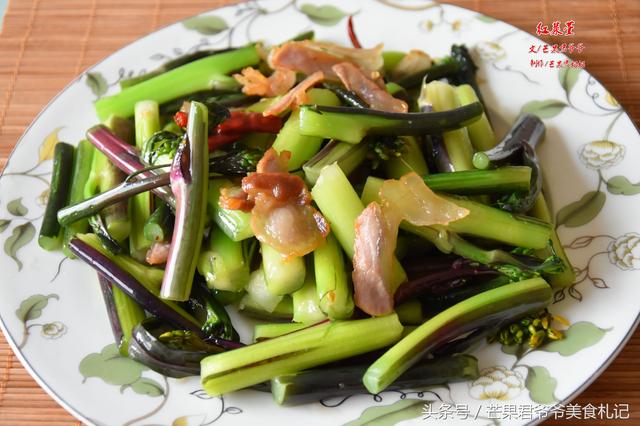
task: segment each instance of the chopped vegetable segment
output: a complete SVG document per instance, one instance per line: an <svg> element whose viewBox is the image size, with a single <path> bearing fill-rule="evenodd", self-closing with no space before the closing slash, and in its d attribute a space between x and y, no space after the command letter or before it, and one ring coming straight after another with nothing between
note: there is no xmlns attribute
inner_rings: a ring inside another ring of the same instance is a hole
<svg viewBox="0 0 640 426"><path fill-rule="evenodd" d="M473 154L473 148L466 128L458 128L442 133L443 141L454 171L469 170L473 168L472 160ZM433 111L437 113L443 113L461 108L460 103L456 94L456 89L452 86L446 83L439 81L432 81L422 87L420 98L427 104L430 105ZM481 120L485 116L481 113L473 123L467 124L470 126ZM475 102L466 105L475 105L480 102Z"/></svg>
<svg viewBox="0 0 640 426"><path fill-rule="evenodd" d="M186 136L179 147L172 164L170 174L172 191L176 200L176 212L175 227L167 260L166 268L160 293L161 297L171 300L182 301L188 300L199 254L202 238L192 238L203 234L206 212L209 174L208 169L208 150L207 143L208 115L206 106L197 102L193 102L190 109L189 122Z"/></svg>
<svg viewBox="0 0 640 426"><path fill-rule="evenodd" d="M327 317L320 307L320 301L316 287L315 277L313 271L310 271L306 276L303 286L292 294L293 308L293 321L300 323L313 323L321 321Z"/></svg>
<svg viewBox="0 0 640 426"><path fill-rule="evenodd" d="M242 291L249 280L249 276L250 272L249 268L251 260L249 256L248 242L242 242L234 241L225 234L219 227L212 225L209 234L209 238L201 250L198 262L198 271L205 279L209 288L220 290L236 292Z"/></svg>
<svg viewBox="0 0 640 426"><path fill-rule="evenodd" d="M253 385L283 374L288 374L337 360L364 353L387 346L400 338L403 328L395 314L383 317L351 321L329 322L290 333L286 335L254 344L234 351L210 356L202 360L201 367L202 386L209 395L219 395Z"/></svg>
<svg viewBox="0 0 640 426"><path fill-rule="evenodd" d="M93 146L87 140L81 140L75 151L71 180L70 184L68 205L73 205L84 200L84 189L87 179L89 178L94 150ZM83 233L87 232L89 225L88 220L81 220L64 227L63 246L63 252L68 257L73 258L73 255L68 248L69 241L77 234Z"/></svg>
<svg viewBox="0 0 640 426"><path fill-rule="evenodd" d="M144 237L144 225L152 214L153 210L153 194L148 191L137 195L131 199L129 207L130 208L131 228L129 241L130 251L133 257L140 259L144 259L152 244ZM159 108L157 102L153 101L143 101L136 103L134 112L135 126L135 138L136 148L141 151L144 147L145 143L152 135L160 130L160 123Z"/></svg>
<svg viewBox="0 0 640 426"><path fill-rule="evenodd" d="M354 308L354 304L352 292L352 286L348 277L343 253L336 238L331 234L329 234L324 245L317 248L314 252L314 266L315 272L316 290L320 308L331 320L343 319L348 319L352 316Z"/></svg>
<svg viewBox="0 0 640 426"><path fill-rule="evenodd" d="M214 88L224 85L228 87L237 87L236 81L225 74L255 64L260 60L255 46L251 45L246 47L210 56L191 62L125 89L117 94L99 99L95 104L96 112L102 120L113 114L128 117L132 116L134 112L134 104L139 101L152 100L161 103L196 92Z"/></svg>
<svg viewBox="0 0 640 426"><path fill-rule="evenodd" d="M294 109L278 134L272 146L279 154L284 151L288 151L292 154L288 164L288 170L290 171L299 169L306 162L318 152L324 139L321 137L301 135L299 131L300 115L299 109ZM332 92L325 89L312 89L307 92L308 100L314 104L335 106L340 105L340 101Z"/></svg>
<svg viewBox="0 0 640 426"><path fill-rule="evenodd" d="M479 151L483 151L493 148L498 142L485 113L483 113L480 119L467 127L469 137L475 149ZM456 87L456 94L461 105L464 106L479 101L478 96L470 85L464 84Z"/></svg>
<svg viewBox="0 0 640 426"><path fill-rule="evenodd" d="M359 143L367 135L420 135L437 133L466 126L478 119L483 111L481 103L473 103L450 111L422 113L392 113L360 108L319 106L315 105L302 105L300 111L300 132L304 135L331 138L351 143Z"/></svg>
<svg viewBox="0 0 640 426"><path fill-rule="evenodd" d="M255 324L253 338L254 342L265 340L284 335L310 326L309 324L299 323L260 323L262 324Z"/></svg>
<svg viewBox="0 0 640 426"><path fill-rule="evenodd" d="M342 397L367 392L362 383L362 377L367 369L367 365L348 365L300 371L295 373L278 376L271 380L271 392L276 402L281 405L295 405L303 403L309 403L328 398ZM437 358L423 361L403 373L388 390L396 390L422 388L426 386L472 380L476 379L479 375L477 359L470 355L457 355Z"/></svg>
<svg viewBox="0 0 640 426"><path fill-rule="evenodd" d="M210 219L213 220L228 237L235 241L240 241L254 236L251 226L251 214L240 210L236 210L225 208L220 205L220 198L222 189L231 189L240 190L239 186L234 187L233 183L226 179L214 179L210 181L207 199L207 212Z"/></svg>
<svg viewBox="0 0 640 426"><path fill-rule="evenodd" d="M552 227L551 237L551 244L552 248L557 254L562 261L564 265L562 272L552 275L546 275L545 277L554 288L562 288L570 286L575 282L576 276L576 272L566 254L563 246L554 227ZM544 221L554 223L544 195L540 192L530 212L532 216ZM544 256L549 254L549 250L545 247L540 254Z"/></svg>
<svg viewBox="0 0 640 426"><path fill-rule="evenodd" d="M455 222L450 223L446 228L455 232L494 240L518 247L540 249L546 247L551 236L551 226L546 222L525 216L517 216L489 206L470 200L451 196L441 195L446 199L469 211L469 215ZM369 176L363 192L363 202L370 202L380 200L379 192L383 181ZM401 225L411 232L420 232L421 227L407 226Z"/></svg>
<svg viewBox="0 0 640 426"><path fill-rule="evenodd" d="M435 349L438 345L484 325L496 326L502 324L512 318L539 311L552 301L552 290L542 278L536 278L525 281L511 284L487 291L459 303L430 319L395 345L367 369L362 381L369 392L376 394L384 390L399 376L422 358L426 353Z"/></svg>
<svg viewBox="0 0 640 426"><path fill-rule="evenodd" d="M73 146L63 142L60 142L55 145L54 152L54 163L48 199L38 239L38 243L43 249L48 250L59 249L62 245L62 229L57 219L57 212L68 204L69 197L70 183L71 183L75 150Z"/></svg>
<svg viewBox="0 0 640 426"><path fill-rule="evenodd" d="M305 263L302 257L293 256L291 257L285 257L277 250L265 243L261 243L262 264L267 287L270 293L277 295L282 295L291 294L299 289L303 286L306 273Z"/></svg>

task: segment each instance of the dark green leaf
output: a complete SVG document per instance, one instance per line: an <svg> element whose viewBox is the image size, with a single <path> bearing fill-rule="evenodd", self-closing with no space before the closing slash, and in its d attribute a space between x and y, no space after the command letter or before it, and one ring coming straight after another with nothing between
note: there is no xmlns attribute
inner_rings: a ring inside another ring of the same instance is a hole
<svg viewBox="0 0 640 426"><path fill-rule="evenodd" d="M556 222L557 226L564 225L567 227L576 227L584 225L588 223L596 217L603 207L606 200L606 194L600 191L589 191L579 200L568 204L558 211L556 218Z"/></svg>
<svg viewBox="0 0 640 426"><path fill-rule="evenodd" d="M36 294L29 297L21 302L20 306L15 312L19 320L24 324L29 321L40 317L43 309L47 306L49 299L54 299L58 300L59 296L55 294L44 295L40 294Z"/></svg>
<svg viewBox="0 0 640 426"><path fill-rule="evenodd" d="M23 216L27 214L28 213L28 209L22 204L22 198L17 198L8 203L7 208L8 212L13 215L16 216Z"/></svg>
<svg viewBox="0 0 640 426"><path fill-rule="evenodd" d="M87 78L86 81L87 86L89 87L95 96L100 97L106 93L108 89L108 85L105 78L98 72L87 72L86 75Z"/></svg>
<svg viewBox="0 0 640 426"><path fill-rule="evenodd" d="M11 222L11 220L5 219L0 219L0 233L7 229Z"/></svg>
<svg viewBox="0 0 640 426"><path fill-rule="evenodd" d="M522 108L522 113L530 113L535 115L541 118L550 118L554 117L560 113L568 105L562 101L556 100L545 100L543 101L531 101L525 104Z"/></svg>
<svg viewBox="0 0 640 426"><path fill-rule="evenodd" d="M108 384L122 386L127 385L131 386L141 378L141 373L149 368L143 365L138 363L127 357L123 357L119 352L116 344L111 344L104 347L100 353L92 353L83 358L79 366L79 370L85 379L92 377L98 377Z"/></svg>
<svg viewBox="0 0 640 426"><path fill-rule="evenodd" d="M564 67L559 69L558 77L561 85L567 94L568 95L576 83L578 79L581 68L574 68Z"/></svg>
<svg viewBox="0 0 640 426"><path fill-rule="evenodd" d="M635 195L640 193L640 183L631 183L626 177L622 176L616 176L611 178L607 182L607 189L610 193L618 195Z"/></svg>
<svg viewBox="0 0 640 426"><path fill-rule="evenodd" d="M476 17L475 18L482 22L487 23L493 23L498 21L494 18L489 16L483 15L476 15Z"/></svg>
<svg viewBox="0 0 640 426"><path fill-rule="evenodd" d="M310 4L305 4L300 7L300 11L306 15L311 20L315 23L326 26L332 26L336 24L348 14L335 7L330 5L317 6Z"/></svg>
<svg viewBox="0 0 640 426"><path fill-rule="evenodd" d="M421 416L424 405L432 401L413 399L401 399L389 405L369 407L362 412L359 418L345 424L344 426L392 426L402 421L419 417Z"/></svg>
<svg viewBox="0 0 640 426"><path fill-rule="evenodd" d="M529 390L530 398L535 402L541 404L551 404L557 401L557 399L554 394L557 384L557 380L551 376L546 368L541 366L534 366L532 367L528 367L528 374L525 383L526 388Z"/></svg>
<svg viewBox="0 0 640 426"><path fill-rule="evenodd" d="M128 387L130 387L134 392L142 395L146 395L154 397L160 396L164 395L164 389L155 381L148 378L142 377L130 385L124 385L121 387L121 391Z"/></svg>
<svg viewBox="0 0 640 426"><path fill-rule="evenodd" d="M13 259L18 266L18 270L21 270L23 265L17 256L19 250L30 242L33 238L35 234L35 227L29 222L27 222L14 228L11 236L5 241L4 248L5 253Z"/></svg>
<svg viewBox="0 0 640 426"><path fill-rule="evenodd" d="M541 349L548 352L556 352L563 356L570 356L586 348L594 345L600 341L608 330L600 328L590 322L578 322L571 325L568 329L563 331L564 335L563 339L550 342L542 347Z"/></svg>
<svg viewBox="0 0 640 426"><path fill-rule="evenodd" d="M225 20L217 16L211 15L207 15L205 16L197 16L183 21L183 26L188 29L196 31L201 34L206 35L215 35L229 28Z"/></svg>

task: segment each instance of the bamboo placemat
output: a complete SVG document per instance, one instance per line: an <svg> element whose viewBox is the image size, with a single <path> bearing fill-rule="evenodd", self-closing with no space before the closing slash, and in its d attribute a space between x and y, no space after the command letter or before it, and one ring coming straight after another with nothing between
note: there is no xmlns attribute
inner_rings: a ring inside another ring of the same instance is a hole
<svg viewBox="0 0 640 426"><path fill-rule="evenodd" d="M0 112L0 170L4 167L8 155L25 128L47 102L71 80L87 67L140 36L164 25L200 12L237 1L215 0L11 0L6 13L0 40ZM574 20L576 24L576 39L587 47L577 59L585 59L589 71L599 79L625 107L636 123L640 123L640 0L572 0L557 2L546 0L456 0L450 2L509 22L528 32L534 32L538 21L545 22ZM0 425L75 425L80 424L44 392L21 366L0 334ZM589 425L612 424L635 424L640 418L640 333L636 333L623 351L603 375L574 401L580 405L605 403L629 403L632 419L625 421L581 420L548 421L548 424L572 424Z"/></svg>

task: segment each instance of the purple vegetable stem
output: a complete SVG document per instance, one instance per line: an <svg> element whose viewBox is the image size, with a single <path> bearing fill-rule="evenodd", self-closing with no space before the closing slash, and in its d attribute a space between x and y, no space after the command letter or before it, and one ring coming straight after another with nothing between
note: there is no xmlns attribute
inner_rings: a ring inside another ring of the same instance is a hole
<svg viewBox="0 0 640 426"><path fill-rule="evenodd" d="M116 308L113 293L112 284L102 275L98 273L98 278L110 323L115 340L118 346L120 346L124 336L119 319Z"/></svg>
<svg viewBox="0 0 640 426"><path fill-rule="evenodd" d="M88 140L100 151L109 158L112 163L121 170L128 174L140 171L145 168L139 157L139 153L136 148L128 144L114 134L105 125L97 125L88 130L86 135ZM169 188L165 187L159 187L151 190L157 195L170 205L171 207L175 207L175 200ZM136 178L141 179L156 176L156 172L149 170L138 174Z"/></svg>
<svg viewBox="0 0 640 426"><path fill-rule="evenodd" d="M213 336L210 336L203 339L206 343L215 345L220 347L226 350L231 350L240 348L246 346L246 345L240 342L236 342L228 340Z"/></svg>
<svg viewBox="0 0 640 426"><path fill-rule="evenodd" d="M478 276L495 275L500 274L495 270L482 265L475 266L470 264L463 259L459 259L452 262L451 266L438 271L433 271L425 275L410 281L400 286L394 295L395 303L398 304L426 293L432 292L437 286L439 294L443 292L439 285L450 282L454 288L460 279Z"/></svg>
<svg viewBox="0 0 640 426"><path fill-rule="evenodd" d="M178 148L172 163L170 171L170 177L172 182L182 180L187 184L191 183L192 177L190 168L191 162L189 157L190 155L189 142L186 140L181 142Z"/></svg>
<svg viewBox="0 0 640 426"><path fill-rule="evenodd" d="M200 328L191 321L181 315L166 304L128 273L120 268L107 257L89 245L77 238L73 238L69 244L69 249L80 259L92 267L100 274L119 288L126 294L137 302L146 310L152 314L169 322L181 329L194 331L202 335Z"/></svg>

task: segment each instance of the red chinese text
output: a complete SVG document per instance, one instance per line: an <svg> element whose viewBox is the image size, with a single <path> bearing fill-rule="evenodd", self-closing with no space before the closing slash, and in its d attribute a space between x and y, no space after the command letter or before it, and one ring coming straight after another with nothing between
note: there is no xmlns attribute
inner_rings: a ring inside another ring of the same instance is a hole
<svg viewBox="0 0 640 426"><path fill-rule="evenodd" d="M546 54L549 53L553 54L560 53L573 53L575 52L580 53L585 50L585 45L582 43L564 43L560 44L555 44L551 45L547 44L532 44L529 48L529 53L542 53Z"/></svg>
<svg viewBox="0 0 640 426"><path fill-rule="evenodd" d="M547 25L540 21L536 27L536 34L539 36L547 35L558 36L570 36L574 34L575 26L575 20L569 20L564 22L564 26L560 21L555 21L551 24L551 28Z"/></svg>
<svg viewBox="0 0 640 426"><path fill-rule="evenodd" d="M585 61L581 60L571 60L567 59L563 60L550 60L534 59L530 59L530 66L533 68L585 68Z"/></svg>

